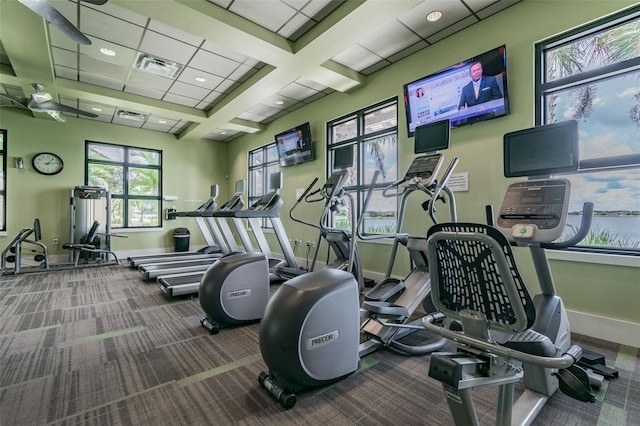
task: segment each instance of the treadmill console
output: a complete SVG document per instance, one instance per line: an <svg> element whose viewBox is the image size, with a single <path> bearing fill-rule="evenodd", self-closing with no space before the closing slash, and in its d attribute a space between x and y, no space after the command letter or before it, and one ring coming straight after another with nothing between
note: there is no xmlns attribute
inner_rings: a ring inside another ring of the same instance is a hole
<svg viewBox="0 0 640 426"><path fill-rule="evenodd" d="M562 235L567 215L570 190L570 182L565 179L542 179L513 183L508 187L499 212L496 225L510 240L515 241L537 242L541 243L554 241Z"/></svg>
<svg viewBox="0 0 640 426"><path fill-rule="evenodd" d="M231 199L222 205L216 212L224 212L233 211L238 209L242 207L243 203L242 204L242 199L240 195L234 195Z"/></svg>
<svg viewBox="0 0 640 426"><path fill-rule="evenodd" d="M279 197L277 191L272 191L258 199L254 204L249 207L250 210L265 210L270 208Z"/></svg>
<svg viewBox="0 0 640 426"><path fill-rule="evenodd" d="M416 157L412 162L404 177L404 181L401 185L405 187L419 183L424 186L428 186L432 184L440 169L443 159L443 155L438 153L429 155Z"/></svg>

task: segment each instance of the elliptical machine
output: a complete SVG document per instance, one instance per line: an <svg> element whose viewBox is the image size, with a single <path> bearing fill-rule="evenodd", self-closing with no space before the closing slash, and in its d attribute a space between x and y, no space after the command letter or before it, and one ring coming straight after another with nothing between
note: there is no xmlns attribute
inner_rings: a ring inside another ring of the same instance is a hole
<svg viewBox="0 0 640 426"><path fill-rule="evenodd" d="M388 276L392 267L398 245L406 244L416 265L405 280L387 279L369 291L369 299L360 306L359 287L353 277L341 271L328 269L310 273L287 281L277 290L268 303L262 320L259 335L260 350L268 369L259 374L258 381L266 389L287 409L293 407L296 401L295 393L306 388L324 385L341 379L357 370L361 358L382 347L391 347L411 355L425 354L440 349L445 343L444 339L421 346L403 345L397 340L415 330L424 328L410 318L430 291L429 273L426 263L426 240L397 233ZM439 181L436 178L443 160L442 154L432 152L426 147L427 155L416 157L403 179L391 185L388 190L404 185L398 231L401 227L409 194L419 190L432 197L426 204L430 216L435 222L435 203L443 193L449 202L451 217L455 220L455 201L452 193L445 185L459 160L453 160ZM439 124L448 144L449 121ZM364 203L363 212L366 210L375 182L374 178ZM438 138L431 134L432 143ZM361 229L358 223L354 230ZM366 339L361 344L361 335ZM360 214L358 222L365 216ZM361 325L360 318L366 318Z"/></svg>
<svg viewBox="0 0 640 426"><path fill-rule="evenodd" d="M481 224L442 224L432 227L428 234L428 258L432 271L432 301L440 313L428 316L423 321L424 328L459 343L457 352L436 353L431 356L429 375L441 382L454 420L457 425L478 425L478 420L471 395L472 388L492 385L499 387L496 421L497 425L530 424L557 389L580 401L595 402L596 398L590 391L590 385L601 383L601 377L590 376L575 364L581 356L583 349L570 343L570 327L562 301L557 295L545 249L558 249L572 246L580 242L589 230L594 205L585 202L581 226L576 235L563 242L554 243L564 230L568 207L570 184L566 179L541 178L509 185L495 227ZM511 177L514 170L519 176L534 175L538 176L577 169L577 122L568 122L526 130L505 135L505 177ZM529 247L542 293L532 299L517 268L510 245ZM524 378L525 393L513 404L514 383ZM460 331L434 323L444 318L456 321L462 326ZM537 151L545 155L522 155Z"/></svg>

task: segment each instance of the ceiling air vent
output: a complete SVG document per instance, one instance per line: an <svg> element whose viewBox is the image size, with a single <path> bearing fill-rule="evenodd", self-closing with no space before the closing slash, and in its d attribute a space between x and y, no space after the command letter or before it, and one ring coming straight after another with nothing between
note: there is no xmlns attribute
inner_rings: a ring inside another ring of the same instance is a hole
<svg viewBox="0 0 640 426"><path fill-rule="evenodd" d="M183 67L182 65L168 60L154 57L144 53L140 53L136 61L135 68L144 71L154 74L174 79Z"/></svg>
<svg viewBox="0 0 640 426"><path fill-rule="evenodd" d="M135 121L143 121L147 118L144 114L123 110L118 110L116 114L118 118L130 120Z"/></svg>

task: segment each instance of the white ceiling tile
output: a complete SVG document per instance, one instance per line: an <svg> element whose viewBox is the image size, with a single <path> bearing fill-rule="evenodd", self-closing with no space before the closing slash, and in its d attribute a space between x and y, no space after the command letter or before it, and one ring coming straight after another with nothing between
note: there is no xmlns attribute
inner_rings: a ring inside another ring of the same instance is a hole
<svg viewBox="0 0 640 426"><path fill-rule="evenodd" d="M129 73L129 67L125 67L120 65L108 63L95 58L83 55L80 55L79 62L80 70L87 73L105 76L115 80L119 80L124 81L127 77Z"/></svg>
<svg viewBox="0 0 640 426"><path fill-rule="evenodd" d="M149 29L182 42L192 45L197 47L201 45L204 40L203 38L193 35L170 26L158 21L151 20L148 27Z"/></svg>
<svg viewBox="0 0 640 426"><path fill-rule="evenodd" d="M187 67L183 69L179 76L177 80L185 83L209 89L213 89L217 87L224 79L222 77L218 76L199 70ZM203 82L195 80L198 76L207 80Z"/></svg>
<svg viewBox="0 0 640 426"><path fill-rule="evenodd" d="M122 45L127 47L136 49L140 42L143 32L143 28L126 21L101 13L90 8L87 8L82 17L82 31L87 34Z"/></svg>
<svg viewBox="0 0 640 426"><path fill-rule="evenodd" d="M470 16L446 28L432 36L427 38L428 43L434 43L447 37L465 28L478 22L478 20L474 16Z"/></svg>
<svg viewBox="0 0 640 426"><path fill-rule="evenodd" d="M297 83L315 90L320 91L327 89L327 86L325 86L316 82L311 80L304 77L302 77L295 81Z"/></svg>
<svg viewBox="0 0 640 426"><path fill-rule="evenodd" d="M425 38L471 15L470 11L460 1L446 0L435 0L422 2L399 17L397 19L421 37ZM430 22L426 20L427 14L435 10L440 10L443 14L442 18L435 22Z"/></svg>
<svg viewBox="0 0 640 426"><path fill-rule="evenodd" d="M104 62L121 65L127 67L131 67L136 59L137 51L114 43L96 38L94 38L92 45L80 45L80 54L92 57ZM109 56L100 52L101 49L108 49L114 52L115 56Z"/></svg>
<svg viewBox="0 0 640 426"><path fill-rule="evenodd" d="M209 52L201 49L195 55L191 61L187 65L190 67L198 69L219 76L226 77L234 71L239 66L238 62L229 59Z"/></svg>
<svg viewBox="0 0 640 426"><path fill-rule="evenodd" d="M300 29L303 28L308 31L316 23L301 13L297 13L293 18L286 22L282 28L278 30L278 34L286 38L290 38L294 34ZM306 31L302 31L303 34Z"/></svg>
<svg viewBox="0 0 640 426"><path fill-rule="evenodd" d="M280 94L275 94L269 97L262 100L261 104L278 109L283 110L298 102L295 100L287 97Z"/></svg>
<svg viewBox="0 0 640 426"><path fill-rule="evenodd" d="M393 54L402 49L418 42L420 38L410 31L398 21L393 21L371 32L357 42L367 49L384 58Z"/></svg>
<svg viewBox="0 0 640 426"><path fill-rule="evenodd" d="M147 117L146 123L151 123L160 125L173 127L175 125L179 122L179 120L171 119L151 114L148 118Z"/></svg>
<svg viewBox="0 0 640 426"><path fill-rule="evenodd" d="M171 79L147 72L139 70L133 69L130 74L129 78L127 82L127 86L135 86L140 88L144 88L155 89L163 91L167 91L173 82L173 80Z"/></svg>
<svg viewBox="0 0 640 426"><path fill-rule="evenodd" d="M260 122L266 118L266 116L260 115L253 113L247 111L240 114L237 118L244 120L255 122Z"/></svg>
<svg viewBox="0 0 640 426"><path fill-rule="evenodd" d="M162 125L161 124L149 123L147 120L142 126L143 129L158 131L167 133L171 130L172 126Z"/></svg>
<svg viewBox="0 0 640 426"><path fill-rule="evenodd" d="M247 110L247 112L265 117L268 117L273 115L281 111L281 109L270 106L261 103L254 106Z"/></svg>
<svg viewBox="0 0 640 426"><path fill-rule="evenodd" d="M274 32L284 25L297 11L284 3L276 1L235 0L231 5L229 10Z"/></svg>
<svg viewBox="0 0 640 426"><path fill-rule="evenodd" d="M355 45L350 47L346 50L332 58L332 60L357 71L364 69L380 61L381 59L383 59L364 48L358 45Z"/></svg>
<svg viewBox="0 0 640 426"><path fill-rule="evenodd" d="M69 68L58 66L54 66L54 70L56 77L64 78L67 79L77 81L78 77L78 72L76 68Z"/></svg>
<svg viewBox="0 0 640 426"><path fill-rule="evenodd" d="M255 69L248 65L240 64L228 77L229 79L242 82L249 78L255 71Z"/></svg>
<svg viewBox="0 0 640 426"><path fill-rule="evenodd" d="M115 124L119 124L131 127L141 128L144 123L143 121L138 121L129 119L121 118L116 115L116 116L113 117L112 122Z"/></svg>
<svg viewBox="0 0 640 426"><path fill-rule="evenodd" d="M278 94L292 99L301 101L311 96L316 95L317 91L305 86L295 83L291 83L279 91L278 90Z"/></svg>
<svg viewBox="0 0 640 426"><path fill-rule="evenodd" d="M214 53L218 55L241 63L246 62L250 59L245 55L240 53L222 46L211 41L207 40L202 45L202 49L203 49L211 53Z"/></svg>
<svg viewBox="0 0 640 426"><path fill-rule="evenodd" d="M169 88L169 93L175 94L199 100L201 100L207 96L211 91L211 90L177 81Z"/></svg>
<svg viewBox="0 0 640 426"><path fill-rule="evenodd" d="M152 88L135 86L136 85L127 85L124 89L125 92L135 94L146 97L156 99L161 99L165 95L166 91Z"/></svg>
<svg viewBox="0 0 640 426"><path fill-rule="evenodd" d="M210 103L212 103L217 100L224 96L223 95L221 92L213 91L203 99L203 102Z"/></svg>
<svg viewBox="0 0 640 426"><path fill-rule="evenodd" d="M121 91L124 86L124 82L120 80L113 79L105 76L79 71L79 81L86 83L109 88Z"/></svg>
<svg viewBox="0 0 640 426"><path fill-rule="evenodd" d="M193 46L163 35L153 31L146 31L138 50L157 56L161 58L176 62L180 64L186 64L191 58L197 49L197 48Z"/></svg>
<svg viewBox="0 0 640 426"><path fill-rule="evenodd" d="M80 14L83 21L85 18L85 9L90 8L98 11L104 14L113 16L142 27L146 26L149 19L144 16L117 5L112 2L107 2L102 5L94 5L87 2L83 2Z"/></svg>
<svg viewBox="0 0 640 426"><path fill-rule="evenodd" d="M309 3L309 0L281 0L285 3L291 7L299 11L303 9L306 4Z"/></svg>
<svg viewBox="0 0 640 426"><path fill-rule="evenodd" d="M233 80L227 79L226 79L215 88L217 92L220 92L226 94L230 93L232 91L239 86L239 83Z"/></svg>
<svg viewBox="0 0 640 426"><path fill-rule="evenodd" d="M333 0L315 0L309 2L302 10L303 13L317 21L325 17L343 3L343 1Z"/></svg>
<svg viewBox="0 0 640 426"><path fill-rule="evenodd" d="M167 93L163 98L164 101L170 102L187 106L191 107L195 107L199 102L199 100L171 93Z"/></svg>
<svg viewBox="0 0 640 426"><path fill-rule="evenodd" d="M51 49L53 58L54 64L70 68L77 68L78 60L78 56L76 52L58 48L54 47Z"/></svg>
<svg viewBox="0 0 640 426"><path fill-rule="evenodd" d="M79 104L78 108L84 111L102 115L113 116L116 110L116 107L99 103L91 102L87 101L79 100ZM96 111L92 108L98 108L102 111Z"/></svg>

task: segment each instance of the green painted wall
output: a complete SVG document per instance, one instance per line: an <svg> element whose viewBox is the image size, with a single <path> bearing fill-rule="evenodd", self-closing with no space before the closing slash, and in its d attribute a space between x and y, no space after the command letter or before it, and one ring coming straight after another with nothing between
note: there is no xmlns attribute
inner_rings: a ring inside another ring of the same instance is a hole
<svg viewBox="0 0 640 426"><path fill-rule="evenodd" d="M630 1L549 1L525 0L494 16L419 52L369 77L364 86L349 93L334 93L273 122L263 134L245 136L229 145L230 179L246 178L246 151L273 141L271 136L287 128L310 120L316 151L317 161L284 169L284 210L293 205L296 188L304 188L314 177L325 178L325 163L326 121L389 98L396 97L402 102L402 85L456 62L503 44L507 45L509 90L511 114L507 117L452 130L452 148L446 152L447 162L454 157L461 159L455 172L469 172L469 191L456 193L459 220L483 222L485 204L499 205L509 180L502 176L502 136L507 132L532 126L534 122L534 44L538 41L634 4ZM560 261L551 261L558 289L568 309L589 314L640 323L638 268ZM385 273L390 247L372 243L360 243L359 247L365 270ZM406 170L413 157L413 140L406 135L404 111L402 106L399 117L400 138L399 170ZM415 200L410 206L406 230L417 235L424 235L429 223L419 205L423 200ZM314 232L282 215L289 237L305 241L317 239ZM533 292L539 288L527 252L518 256L522 271ZM298 215L311 219L318 217L320 206L304 206ZM408 272L406 257L400 256L393 274L403 275ZM297 255L304 258L304 250L298 248Z"/></svg>
<svg viewBox="0 0 640 426"><path fill-rule="evenodd" d="M0 245L4 246L21 228L31 227L35 217L40 218L44 242L52 254L64 253L60 246L69 240L69 191L75 186L84 184L84 172L85 140L159 149L163 151L163 173L164 195L177 195L178 201L164 201L164 207L174 206L179 210L192 210L210 197L210 185L217 183L221 186L220 200L228 197L225 176L227 172L227 145L208 141L189 141L177 140L174 135L80 119L69 118L65 124L46 119L35 119L26 113L9 108L1 108L0 113L0 127L8 130L8 152L7 237L0 237ZM172 230L179 226L190 227L192 245L203 245L204 241L193 219L180 218L170 221L163 221L162 231L124 232L129 237L113 239L113 248L117 251L147 250L173 246ZM52 176L40 175L33 170L30 159L40 151L50 151L62 156L65 166L60 174ZM14 157L24 157L26 167L21 170L15 169ZM60 242L57 247L52 244L53 237L58 237Z"/></svg>
<svg viewBox="0 0 640 426"><path fill-rule="evenodd" d="M41 217L46 244L54 236L68 236L68 218L67 193L70 188L83 182L84 139L163 149L164 155L164 194L179 196L178 202L165 202L165 206L174 205L180 210L196 208L197 201L207 199L211 183L220 183L222 192L219 200L229 197L236 179L247 179L247 151L271 142L275 133L310 120L315 143L316 161L284 169L284 213L292 206L297 188L304 188L314 177L325 178L325 121L392 97L401 98L402 84L499 45L506 44L508 52L508 84L511 102L511 114L507 117L452 130L452 148L446 154L447 158L460 157L456 172L469 172L469 191L456 193L459 219L467 221L484 221L484 205L498 205L509 181L502 176L502 137L505 132L533 126L534 42L631 5L636 2L619 0L597 1L588 0L560 1L525 0L504 11L409 57L369 77L364 86L349 93L334 93L273 122L260 134L246 135L227 145L213 142L176 140L172 135L74 119L64 124L30 118L17 111L0 109L0 127L9 129L8 218L8 237L0 237L0 245L22 228L30 225L34 217ZM552 266L559 292L569 309L593 315L640 323L638 268L553 260ZM117 250L144 250L172 246L171 230L178 226L190 226L193 244L201 244L196 226L185 218L165 223L162 232L129 233L128 240L116 240ZM39 176L31 169L30 158L38 151L54 151L64 157L66 168L60 175L52 177ZM364 269L380 273L385 273L390 249L388 245L360 243ZM417 235L425 235L428 223L419 205L422 199L410 203L407 231ZM400 138L399 170L406 170L412 159L412 140L406 137L402 107L399 116ZM316 233L290 220L286 212L281 216L290 238L315 242ZM517 256L532 292L537 286L529 259L525 253ZM319 216L319 206L306 206L299 208L298 215L312 221ZM401 257L393 273L400 275L407 274L407 259ZM13 157L24 156L28 167L20 172L13 165ZM304 249L297 249L297 255L304 258Z"/></svg>

